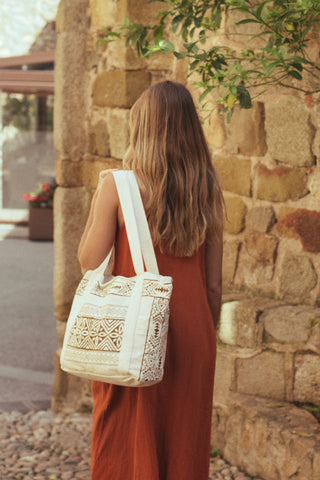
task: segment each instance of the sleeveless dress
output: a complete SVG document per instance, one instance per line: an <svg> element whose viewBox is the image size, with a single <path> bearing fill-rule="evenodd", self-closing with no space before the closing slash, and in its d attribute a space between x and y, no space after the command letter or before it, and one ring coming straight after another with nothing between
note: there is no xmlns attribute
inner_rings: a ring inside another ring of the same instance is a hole
<svg viewBox="0 0 320 480"><path fill-rule="evenodd" d="M216 351L216 340L214 324L206 295L205 266L205 247L203 244L192 257L175 257L162 254L156 246L155 250L160 274L173 276L173 291L170 303L170 314L168 339L164 378L161 383L148 387L124 387L93 381L92 390L94 403L91 460L92 480L208 480L213 387ZM123 224L118 231L116 240L115 251L114 275L135 276L125 228Z"/></svg>

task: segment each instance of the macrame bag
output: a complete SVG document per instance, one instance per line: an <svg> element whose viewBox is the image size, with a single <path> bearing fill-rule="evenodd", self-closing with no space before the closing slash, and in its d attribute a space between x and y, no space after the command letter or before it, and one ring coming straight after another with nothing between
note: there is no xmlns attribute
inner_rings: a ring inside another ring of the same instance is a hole
<svg viewBox="0 0 320 480"><path fill-rule="evenodd" d="M123 213L132 258L136 276L129 278L121 276L112 276L112 248L104 261L97 269L86 272L77 289L67 323L65 336L61 354L61 366L62 370L81 377L124 386L148 386L160 382L163 377L169 318L169 303L172 290L172 278L160 275L138 186L133 171L118 171L113 172Z"/></svg>

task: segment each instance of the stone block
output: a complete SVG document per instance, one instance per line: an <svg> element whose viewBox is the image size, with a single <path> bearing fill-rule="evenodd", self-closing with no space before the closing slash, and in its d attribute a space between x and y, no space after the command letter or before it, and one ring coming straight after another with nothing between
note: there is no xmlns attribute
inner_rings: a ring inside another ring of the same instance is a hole
<svg viewBox="0 0 320 480"><path fill-rule="evenodd" d="M209 116L203 123L203 129L208 143L210 147L211 147L215 150L222 148L225 140L225 136L222 116L219 113L219 111L215 104L209 102L208 108L212 110Z"/></svg>
<svg viewBox="0 0 320 480"><path fill-rule="evenodd" d="M116 108L114 109L110 109L108 115L108 125L110 133L110 140L111 156L117 159L122 159L129 145L130 134L129 127L129 121L130 111L127 109L120 109Z"/></svg>
<svg viewBox="0 0 320 480"><path fill-rule="evenodd" d="M71 32L84 33L87 31L87 0L61 0L58 7L56 19L56 29L57 33L67 32Z"/></svg>
<svg viewBox="0 0 320 480"><path fill-rule="evenodd" d="M235 234L239 233L244 229L245 223L245 219L247 211L247 206L241 198L234 196L225 196L226 216L224 228L227 233Z"/></svg>
<svg viewBox="0 0 320 480"><path fill-rule="evenodd" d="M81 272L80 265L77 258L77 252L81 236L83 232L87 218L91 201L91 195L88 189L84 187L67 188L57 187L55 194L54 221L55 225L54 234L55 254L54 281L54 290L55 314L58 320L62 321L66 321L69 313L75 291L81 278Z"/></svg>
<svg viewBox="0 0 320 480"><path fill-rule="evenodd" d="M316 353L320 354L320 312L311 320L312 328L310 339L308 343L308 348Z"/></svg>
<svg viewBox="0 0 320 480"><path fill-rule="evenodd" d="M85 61L86 35L75 32L70 33L61 33L58 37L56 49L55 76L54 134L55 149L63 156L72 156L76 158L84 152L86 140L85 126L86 110L86 65Z"/></svg>
<svg viewBox="0 0 320 480"><path fill-rule="evenodd" d="M311 148L314 135L314 129L311 124L310 119L310 111L301 99L297 97L288 95L284 95L266 103L265 107L266 115L265 124L268 153L276 160L294 166L311 166L316 162L312 153Z"/></svg>
<svg viewBox="0 0 320 480"><path fill-rule="evenodd" d="M280 234L288 235L288 231L292 233L294 237L299 238L303 246L303 250L315 253L320 253L320 211L301 209L297 209L287 215L278 219L277 229Z"/></svg>
<svg viewBox="0 0 320 480"><path fill-rule="evenodd" d="M271 280L272 281L274 273L274 263L272 262L265 263L257 260L247 252L246 248L241 248L239 255L238 265L235 278L234 279L234 284L239 287L244 286L248 287L254 290L258 290L262 288L265 292L271 288L272 290L272 285L270 285Z"/></svg>
<svg viewBox="0 0 320 480"><path fill-rule="evenodd" d="M246 219L246 228L249 230L265 233L271 229L275 222L275 214L273 209L270 205L270 207L255 207L250 209L247 214Z"/></svg>
<svg viewBox="0 0 320 480"><path fill-rule="evenodd" d="M305 172L300 169L281 166L269 170L266 166L260 164L256 170L256 194L258 199L274 202L284 202L288 200L296 200L306 195L308 191L307 186L307 176Z"/></svg>
<svg viewBox="0 0 320 480"><path fill-rule="evenodd" d="M236 360L237 382L237 392L242 393L280 400L285 400L285 385L284 362L284 355L280 353L266 351L248 358L239 358Z"/></svg>
<svg viewBox="0 0 320 480"><path fill-rule="evenodd" d="M107 64L109 69L116 70L141 70L147 67L147 62L145 58L139 56L137 52L134 48L124 46L126 41L121 39L114 42L110 42L107 47Z"/></svg>
<svg viewBox="0 0 320 480"><path fill-rule="evenodd" d="M132 106L137 99L150 84L150 73L143 70L139 71L124 71L119 70L115 71L105 71L99 74L96 78L93 87L93 105L100 107L111 107L128 108Z"/></svg>
<svg viewBox="0 0 320 480"><path fill-rule="evenodd" d="M255 300L234 301L223 303L221 311L219 329L219 340L224 343L230 345L236 345L242 347L254 348L262 342L262 325L259 319L260 315L264 308Z"/></svg>
<svg viewBox="0 0 320 480"><path fill-rule="evenodd" d="M316 168L309 177L309 188L310 194L314 196L318 199L320 199L320 168Z"/></svg>
<svg viewBox="0 0 320 480"><path fill-rule="evenodd" d="M230 285L233 281L237 265L240 246L240 241L236 240L232 240L230 241L225 241L223 249L223 260L222 273L223 285Z"/></svg>
<svg viewBox="0 0 320 480"><path fill-rule="evenodd" d="M105 116L98 115L94 112L93 112L91 120L88 126L88 152L92 154L101 156L106 157L110 156L110 148L109 131L107 119Z"/></svg>
<svg viewBox="0 0 320 480"><path fill-rule="evenodd" d="M263 478L267 480L287 480L292 477L301 480L318 480L317 472L318 464L318 454L320 446L320 427L315 418L307 412L287 403L277 403L247 395L233 395L226 409L214 408L214 413L217 409L219 435L217 439L223 456L228 462L247 472L253 477ZM214 433L212 438L216 440Z"/></svg>
<svg viewBox="0 0 320 480"><path fill-rule="evenodd" d="M298 402L306 402L318 404L320 403L320 355L312 354L305 354L299 355L299 354L295 356L295 365L294 388L294 400Z"/></svg>
<svg viewBox="0 0 320 480"><path fill-rule="evenodd" d="M230 124L226 124L226 143L225 145L228 152L232 154L239 154L249 156L263 156L267 152L264 125L264 107L262 103L258 102L254 102L252 108L247 110L238 108L234 111Z"/></svg>
<svg viewBox="0 0 320 480"><path fill-rule="evenodd" d="M214 398L217 403L227 405L231 393L235 391L236 384L235 369L235 358L232 353L226 352L222 349L218 347L216 363L214 390Z"/></svg>
<svg viewBox="0 0 320 480"><path fill-rule="evenodd" d="M239 158L234 156L229 156L215 155L213 162L214 166L217 170L221 179L223 190L227 190L231 192L249 197L251 196L251 161L248 159Z"/></svg>
<svg viewBox="0 0 320 480"><path fill-rule="evenodd" d="M52 393L54 398L62 400L65 396L67 394L68 386L68 374L61 370L60 365L60 357L61 349L59 349L59 350L55 352L54 361L54 371L55 371L53 383L52 388Z"/></svg>
<svg viewBox="0 0 320 480"><path fill-rule="evenodd" d="M59 156L56 159L55 172L56 170L56 179L59 186L68 187L85 186L91 188L96 188L98 182L100 170L112 168L122 169L122 163L112 158L97 157L92 155L85 155L77 159L67 157L63 158Z"/></svg>
<svg viewBox="0 0 320 480"><path fill-rule="evenodd" d="M261 317L261 321L263 322L265 332L264 335L264 340L267 342L274 342L286 344L295 344L306 343L311 335L313 326L312 323L318 314L320 317L320 310L307 307L295 306L280 306L277 308L271 309L264 312Z"/></svg>
<svg viewBox="0 0 320 480"><path fill-rule="evenodd" d="M276 252L279 240L276 236L270 234L266 234L259 232L251 232L245 236L244 243L246 249L249 255L255 259L259 262L268 263L274 263L276 255Z"/></svg>
<svg viewBox="0 0 320 480"><path fill-rule="evenodd" d="M66 321L61 321L57 320L56 329L57 333L57 337L59 345L62 347L64 337L66 328Z"/></svg>
<svg viewBox="0 0 320 480"><path fill-rule="evenodd" d="M287 252L284 257L281 267L279 292L281 297L293 300L294 302L305 301L309 294L315 287L317 283L317 275L312 262L309 257L302 255L296 255L290 252Z"/></svg>
<svg viewBox="0 0 320 480"><path fill-rule="evenodd" d="M125 18L127 14L127 0L112 1L100 0L90 0L91 26L98 29L108 28L113 27L120 23L123 24Z"/></svg>

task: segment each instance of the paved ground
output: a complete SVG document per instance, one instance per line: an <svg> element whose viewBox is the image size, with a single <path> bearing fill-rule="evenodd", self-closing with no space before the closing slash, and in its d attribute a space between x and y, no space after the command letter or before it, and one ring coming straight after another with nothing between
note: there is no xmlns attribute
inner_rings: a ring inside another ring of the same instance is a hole
<svg viewBox="0 0 320 480"><path fill-rule="evenodd" d="M53 242L30 242L27 238L27 229L23 227L13 229L9 226L0 225L0 257L1 261L0 292L0 316L1 324L0 347L0 480L90 480L90 452L91 414L78 414L66 415L56 414L49 410L50 404L53 373L53 356L57 347L52 294L53 260ZM210 480L248 480L253 479L218 457L212 460L210 471Z"/></svg>
<svg viewBox="0 0 320 480"><path fill-rule="evenodd" d="M8 225L0 225L0 256L1 262L0 291L0 316L1 324L0 347L0 411L10 411L14 409L22 411L28 410L32 407L41 408L48 408L50 404L52 379L53 375L53 356L57 346L53 308L52 290L54 255L52 242L32 242L27 239L27 227L19 227L14 229Z"/></svg>

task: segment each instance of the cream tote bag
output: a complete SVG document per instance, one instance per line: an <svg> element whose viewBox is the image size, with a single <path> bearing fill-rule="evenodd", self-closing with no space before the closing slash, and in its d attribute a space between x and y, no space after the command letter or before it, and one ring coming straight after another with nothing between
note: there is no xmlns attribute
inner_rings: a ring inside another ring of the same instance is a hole
<svg viewBox="0 0 320 480"><path fill-rule="evenodd" d="M60 358L62 370L81 377L124 386L148 386L160 382L163 377L169 318L169 303L172 290L172 277L160 276L138 185L132 171L113 172L123 213L132 258L136 276L130 278L119 276L112 276L112 248L104 261L97 269L86 272L77 289L67 323L65 336Z"/></svg>

